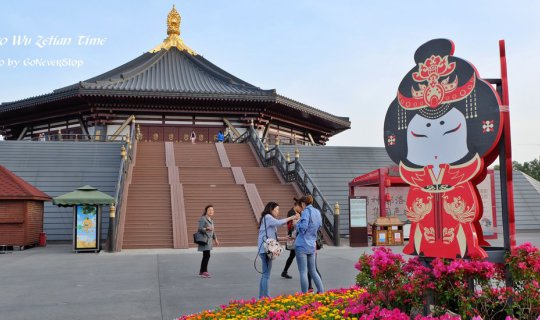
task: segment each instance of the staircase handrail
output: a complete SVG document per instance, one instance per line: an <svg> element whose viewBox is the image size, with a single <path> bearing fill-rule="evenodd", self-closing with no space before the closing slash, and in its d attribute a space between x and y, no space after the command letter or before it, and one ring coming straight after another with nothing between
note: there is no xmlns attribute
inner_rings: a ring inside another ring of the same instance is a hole
<svg viewBox="0 0 540 320"><path fill-rule="evenodd" d="M239 132L232 124L227 118L223 117L223 121L226 125L228 128L229 133L232 133L231 137L232 136L234 136L239 137L241 134Z"/></svg>
<svg viewBox="0 0 540 320"><path fill-rule="evenodd" d="M288 176L293 176L295 181L303 193L313 195L314 203L313 205L321 211L323 220L323 225L327 233L335 244L336 242L334 231L334 215L335 213L333 208L310 176L301 163L299 159L295 159L294 161L289 162L289 166L294 164L293 174Z"/></svg>
<svg viewBox="0 0 540 320"><path fill-rule="evenodd" d="M298 157L293 161L288 161L280 149L278 144L270 149L268 149L257 136L256 131L251 127L247 129L248 134L248 141L252 143L257 154L264 166L268 166L275 165L282 176L288 182L296 182L304 194L311 194L314 199L313 206L320 210L323 222L323 226L333 242L336 243L334 232L334 210L303 166ZM290 169L293 164L294 169Z"/></svg>
<svg viewBox="0 0 540 320"><path fill-rule="evenodd" d="M235 143L243 143L248 140L250 135L250 131L248 130L246 131L238 137L236 139L232 139L232 142Z"/></svg>
<svg viewBox="0 0 540 320"><path fill-rule="evenodd" d="M118 229L119 231L118 225L120 222L120 215L122 211L122 206L125 205L122 200L124 191L126 178L134 158L134 151L136 147L137 140L135 136L136 132L135 119L133 118L131 122L129 134L127 139L122 139L123 143L122 144L123 148L125 148L126 156L121 156L121 161L118 175L116 188L114 197L115 201L116 211L117 215L115 219L114 238L110 241L116 242ZM115 247L112 251L117 251Z"/></svg>
<svg viewBox="0 0 540 320"><path fill-rule="evenodd" d="M119 140L115 140L119 137L122 137L122 141L126 142L125 141L125 136L111 135L90 135L82 134L62 133L60 134L57 133L53 134L46 134L41 137L37 136L38 137L32 137L29 141L59 141L82 142L116 142Z"/></svg>

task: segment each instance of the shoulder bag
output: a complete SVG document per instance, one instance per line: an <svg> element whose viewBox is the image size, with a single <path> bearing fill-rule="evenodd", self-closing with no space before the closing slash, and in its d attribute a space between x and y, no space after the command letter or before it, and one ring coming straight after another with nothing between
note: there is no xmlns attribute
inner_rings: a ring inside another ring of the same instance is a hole
<svg viewBox="0 0 540 320"><path fill-rule="evenodd" d="M263 244L265 249L266 254L268 259L273 260L277 257L282 253L283 249L277 240L277 233L276 235L276 239L268 238L267 232L266 221L266 217L264 217L265 231L266 235L266 239Z"/></svg>
<svg viewBox="0 0 540 320"><path fill-rule="evenodd" d="M193 234L194 243L198 244L199 245L203 245L203 246L208 244L209 238L206 232L199 230L197 232Z"/></svg>
<svg viewBox="0 0 540 320"><path fill-rule="evenodd" d="M207 245L208 243L208 236L205 232L199 231L193 234L193 236L194 242L199 245Z"/></svg>

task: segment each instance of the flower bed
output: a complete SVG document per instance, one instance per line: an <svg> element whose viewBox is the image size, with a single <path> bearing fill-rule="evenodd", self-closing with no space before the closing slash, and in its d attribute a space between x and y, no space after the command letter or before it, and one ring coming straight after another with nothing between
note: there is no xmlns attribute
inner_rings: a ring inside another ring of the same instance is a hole
<svg viewBox="0 0 540 320"><path fill-rule="evenodd" d="M321 294L299 294L271 298L231 301L229 305L224 305L214 311L205 311L198 314L183 316L178 320L199 319L299 319L383 319L410 320L409 316L397 309L389 310L373 304L365 290L356 286L346 289L331 290ZM416 319L458 319L455 317L446 316L438 318L426 317L419 317Z"/></svg>
<svg viewBox="0 0 540 320"><path fill-rule="evenodd" d="M405 261L401 255L392 253L390 249L383 247L375 248L373 255L363 254L355 266L360 272L357 276L357 284L365 289L375 305L390 309L396 308L412 316L422 313L426 299L432 298L432 315L455 314L466 320L474 317L488 319L504 319L514 317L518 319L540 319L540 251L527 242L515 249L513 253L506 257L505 263L513 279L513 286L507 286L505 280L506 275L504 265L497 265L487 261L435 259L429 263L423 262L417 257Z"/></svg>
<svg viewBox="0 0 540 320"><path fill-rule="evenodd" d="M505 287L505 273L502 266L483 261L452 260L434 259L430 265L425 265L417 258L405 260L402 255L393 253L390 249L383 247L375 248L373 255L363 254L355 266L359 271L356 280L358 285L347 289L331 290L322 294L299 294L270 298L233 301L214 310L181 317L180 320L189 319L404 319L426 320L431 319L515 319L540 319L540 251L527 243L517 248L506 260L508 268L514 279L514 286ZM433 303L431 316L426 317L422 316L425 300L432 296Z"/></svg>

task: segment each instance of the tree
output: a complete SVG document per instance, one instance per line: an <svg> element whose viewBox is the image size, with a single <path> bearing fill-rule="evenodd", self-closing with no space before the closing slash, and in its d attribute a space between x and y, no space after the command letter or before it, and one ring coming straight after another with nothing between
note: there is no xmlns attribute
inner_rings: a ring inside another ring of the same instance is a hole
<svg viewBox="0 0 540 320"><path fill-rule="evenodd" d="M537 158L533 160L528 162L525 162L522 164L516 161L513 161L513 169L516 170L520 171L530 176L539 181L540 181L540 162ZM494 168L495 170L499 170L500 168L498 164Z"/></svg>

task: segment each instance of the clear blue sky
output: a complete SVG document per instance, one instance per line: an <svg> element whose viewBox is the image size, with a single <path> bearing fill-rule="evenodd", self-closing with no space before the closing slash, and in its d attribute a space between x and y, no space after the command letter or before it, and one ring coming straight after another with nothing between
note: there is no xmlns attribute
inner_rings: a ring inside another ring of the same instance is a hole
<svg viewBox="0 0 540 320"><path fill-rule="evenodd" d="M338 135L330 141L332 145L383 146L382 131L386 109L395 96L398 85L404 75L413 65L413 54L417 47L430 39L443 37L452 39L456 46L455 55L467 59L476 66L481 76L488 78L499 77L498 39L506 39L508 60L514 160L527 161L540 156L540 135L538 131L540 116L539 99L540 1L528 1L353 1L275 0L271 1L235 0L117 1L5 1L0 12L0 45L5 37L9 41L0 47L0 82L0 101L5 102L46 93L102 73L130 60L159 44L166 35L166 16L174 2L182 17L181 36L190 47L217 65L244 80L265 89L275 88L281 94L337 115L351 117L352 129ZM106 38L104 46L80 46L75 43L65 46L39 48L34 42L41 36L71 37L74 42L81 36ZM37 59L70 58L83 61L82 67L7 67L7 60ZM12 46L13 35L24 35L33 38L34 43L28 47Z"/></svg>

